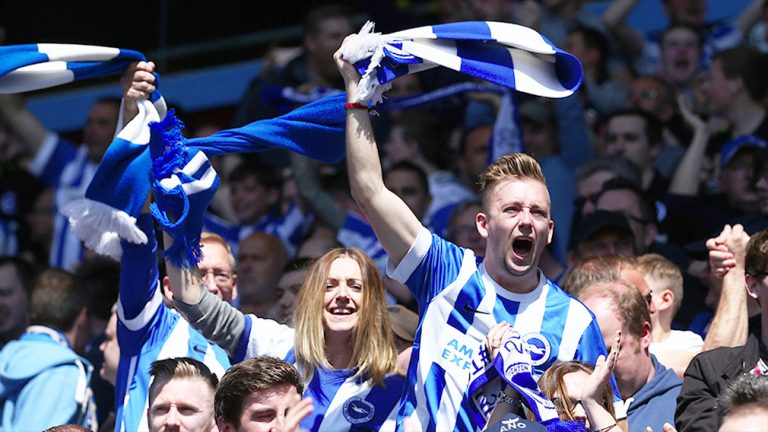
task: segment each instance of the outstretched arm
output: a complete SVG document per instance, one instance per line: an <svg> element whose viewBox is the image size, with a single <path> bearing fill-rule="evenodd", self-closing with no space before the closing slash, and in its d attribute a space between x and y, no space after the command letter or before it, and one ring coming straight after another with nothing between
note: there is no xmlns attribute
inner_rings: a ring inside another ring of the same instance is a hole
<svg viewBox="0 0 768 432"><path fill-rule="evenodd" d="M685 120L694 129L694 135L683 158L676 169L669 187L669 193L678 195L693 196L698 195L700 180L700 174L705 157L705 153L710 134L709 127L704 120L695 113L690 105L683 96L678 96L678 105L681 113Z"/></svg>
<svg viewBox="0 0 768 432"><path fill-rule="evenodd" d="M346 118L346 140L347 164L352 195L370 223L393 264L397 265L403 259L416 238L422 226L419 220L399 197L385 187L383 180L381 165L368 111L364 109L347 109ZM354 66L342 58L341 52L337 51L333 56L344 80L348 100L354 100L360 76ZM346 40L357 36L351 34Z"/></svg>

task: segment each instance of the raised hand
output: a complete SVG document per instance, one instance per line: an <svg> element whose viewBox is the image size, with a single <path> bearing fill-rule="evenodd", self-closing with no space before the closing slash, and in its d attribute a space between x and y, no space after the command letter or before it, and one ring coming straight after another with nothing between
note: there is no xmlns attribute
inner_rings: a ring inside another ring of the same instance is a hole
<svg viewBox="0 0 768 432"><path fill-rule="evenodd" d="M502 321L490 329L485 341L487 351L489 355L489 359L493 361L498 353L504 341L514 330L506 321Z"/></svg>
<svg viewBox="0 0 768 432"><path fill-rule="evenodd" d="M614 334L614 340L610 351L607 358L604 356L599 356L595 365L594 370L587 381L585 386L582 390L582 401L592 400L601 403L605 388L613 371L619 356L621 348L621 331L617 330Z"/></svg>
<svg viewBox="0 0 768 432"><path fill-rule="evenodd" d="M718 236L707 240L706 245L709 251L709 264L713 275L719 278L723 278L730 270L737 265L743 267L744 263L744 257L746 253L746 246L749 240L749 236L744 230L742 225L737 224L732 227L726 224Z"/></svg>
<svg viewBox="0 0 768 432"><path fill-rule="evenodd" d="M156 89L154 71L156 65L152 62L145 62L136 62L127 68L121 79L121 84L124 102L123 107L124 124L127 123L138 114L138 101L143 100L147 100Z"/></svg>
<svg viewBox="0 0 768 432"><path fill-rule="evenodd" d="M296 398L297 402L288 409L286 413L283 429L283 432L299 432L299 423L305 418L314 411L313 400L308 397L300 400L297 393Z"/></svg>

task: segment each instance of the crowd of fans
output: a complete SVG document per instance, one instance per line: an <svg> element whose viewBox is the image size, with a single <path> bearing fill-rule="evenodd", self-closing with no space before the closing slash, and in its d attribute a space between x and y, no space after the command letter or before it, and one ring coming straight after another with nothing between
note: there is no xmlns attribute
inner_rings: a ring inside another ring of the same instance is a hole
<svg viewBox="0 0 768 432"><path fill-rule="evenodd" d="M646 35L626 23L638 0L614 0L600 17L590 13L580 1L440 1L437 15L398 21L410 25L476 20L511 22L531 27L581 60L585 78L573 97L551 100L517 93L514 116L502 118L503 93L481 90L430 97L471 78L440 68L396 79L370 125L349 113L360 136L347 136L347 150L378 143L376 156L361 153L343 164L322 164L286 150L212 158L222 184L204 214L203 257L195 273L173 267L161 258L168 241L154 225L147 205L136 223L150 241L138 246L124 241L121 262L91 253L76 237L58 208L83 194L130 104L152 92L151 65L141 65L124 76L125 100L102 98L93 105L82 131L82 144L72 143L46 128L27 109L22 95L0 95L0 376L1 430L79 430L162 430L172 424L186 430L245 430L269 423L285 430L387 429L397 424L415 430L461 429L469 419L431 400L422 401L410 374L430 384L435 368L422 368L430 341L417 342L459 315L468 320L467 335L484 328L489 355L500 351L493 339L512 329L477 326L489 304L459 292L465 308L435 313L439 290L417 287L440 279L448 291L469 264L428 268L426 263L438 260L421 230L469 250L484 278L510 289L492 273L500 242L487 214L491 193L499 182L488 170L499 124L515 122L527 159L513 162L538 167L512 177L547 185L546 202L521 205L534 230L548 231L549 241L506 239L516 256L532 255L542 276L579 301L549 317L542 306L537 319L559 323L558 338L527 339L535 378L563 421L574 421L592 430L661 431L768 430L768 251L768 2L755 0L725 20L707 22L707 0L662 0L669 27ZM192 123L185 134L196 137L285 113L312 100L349 90L354 83L335 52L357 26L351 9L330 4L308 12L301 49L275 48L235 109L230 124ZM380 189L366 176L378 174L397 201L374 194ZM390 27L399 22L377 8L366 12ZM546 330L510 322L524 337ZM426 95L428 101L414 106L400 103ZM488 425L509 412L487 413ZM540 212L555 225L538 227ZM500 392L499 401L520 395ZM495 261L479 266L486 253ZM441 423L447 412L454 423Z"/></svg>

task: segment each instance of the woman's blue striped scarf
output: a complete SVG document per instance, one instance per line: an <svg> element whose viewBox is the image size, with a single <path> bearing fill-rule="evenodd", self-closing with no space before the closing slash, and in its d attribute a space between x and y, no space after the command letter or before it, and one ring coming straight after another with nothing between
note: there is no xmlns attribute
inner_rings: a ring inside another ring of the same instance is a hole
<svg viewBox="0 0 768 432"><path fill-rule="evenodd" d="M71 226L87 247L98 253L119 258L121 254L120 239L135 243L145 243L147 238L134 222L150 192L152 159L147 148L150 138L150 123L159 122L166 114L166 104L157 90L150 101L140 101L138 115L120 130L103 157L84 198L67 203L61 210L69 219ZM171 159L175 165L168 169L181 171L200 151L203 158L222 154L259 151L284 147L325 163L339 162L344 156L344 94L319 100L277 118L255 122L240 128L225 130L209 137L184 140L183 145L173 147L183 154ZM90 78L122 74L133 61L147 61L144 55L136 51L96 46L61 44L29 44L0 47L0 93L15 93L41 89ZM186 226L184 232L199 237L200 227Z"/></svg>

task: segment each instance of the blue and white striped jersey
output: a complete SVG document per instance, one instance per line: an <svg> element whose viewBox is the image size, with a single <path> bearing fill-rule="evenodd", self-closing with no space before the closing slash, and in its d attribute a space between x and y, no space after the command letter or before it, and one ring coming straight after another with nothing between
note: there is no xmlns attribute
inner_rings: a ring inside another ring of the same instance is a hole
<svg viewBox="0 0 768 432"><path fill-rule="evenodd" d="M148 427L147 418L148 393L151 380L149 373L152 363L160 359L180 357L189 357L203 361L220 379L231 364L225 351L216 345L210 343L175 311L164 305L158 282L157 247L151 216L145 214L138 217L137 224L149 239L147 245L136 245L122 240L123 254L121 260L120 290L117 309L118 321L117 335L120 348L120 361L117 374L115 395L116 407L116 431L146 431Z"/></svg>
<svg viewBox="0 0 768 432"><path fill-rule="evenodd" d="M483 429L484 424L472 424L468 410L469 404L476 403L466 395L471 374L484 364L480 348L489 330L500 321L507 321L521 334L529 346L536 379L553 363L575 359L594 363L598 356L607 353L601 332L593 315L586 307L541 275L539 285L531 293L517 294L506 290L491 279L484 267L472 252L446 241L422 228L412 247L397 267L388 269L391 277L407 285L419 303L420 319L407 378L407 386L398 416L398 425L402 429L404 421L422 431L471 431Z"/></svg>
<svg viewBox="0 0 768 432"><path fill-rule="evenodd" d="M204 220L203 230L217 234L226 240L235 255L237 254L239 242L254 232L264 232L275 236L282 240L290 256L294 256L307 231L310 220L294 202L284 215L266 215L257 223L253 225L245 225L233 224L210 212L206 212Z"/></svg>
<svg viewBox="0 0 768 432"><path fill-rule="evenodd" d="M29 167L29 171L55 190L55 208L54 229L49 262L51 266L71 271L82 260L83 250L82 243L75 233L70 230L67 218L59 212L60 208L74 199L83 198L96 170L97 164L89 160L87 149L84 145L76 147L66 140L54 134L49 134L45 139Z"/></svg>
<svg viewBox="0 0 768 432"><path fill-rule="evenodd" d="M313 398L314 404L314 411L300 423L301 430L334 432L353 431L394 431L399 399L405 385L405 378L395 373L387 377L383 386L373 386L371 380L355 376L357 369L332 370L317 368L306 385L304 396ZM293 347L295 334L293 329L272 320L259 318L252 315L245 315L245 328L235 358L236 362L248 358L266 355L279 357L295 365L295 357Z"/></svg>

